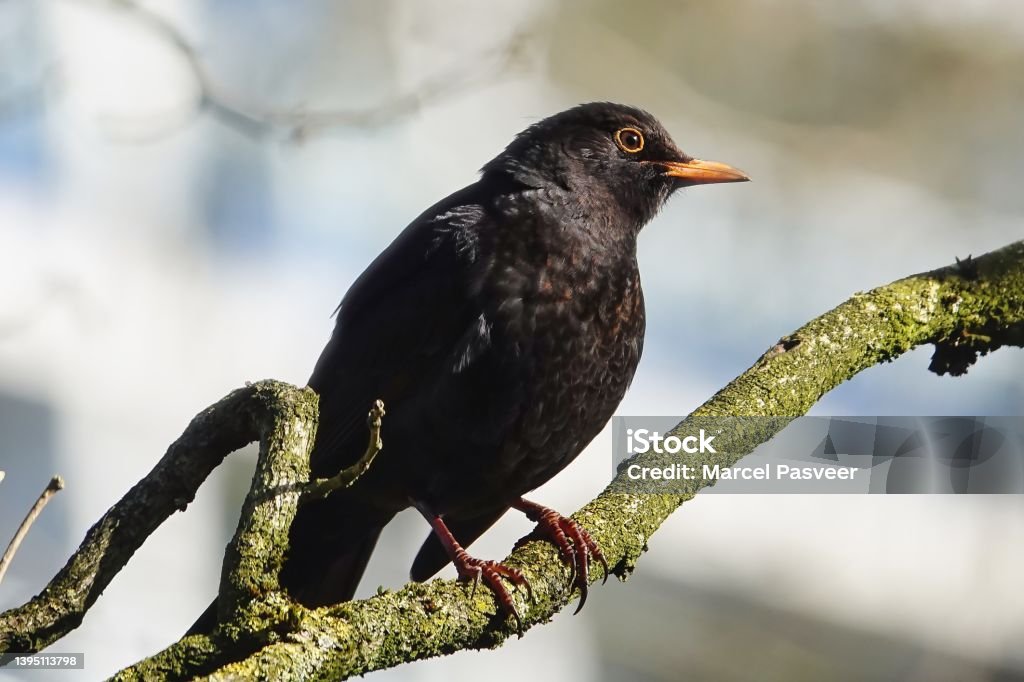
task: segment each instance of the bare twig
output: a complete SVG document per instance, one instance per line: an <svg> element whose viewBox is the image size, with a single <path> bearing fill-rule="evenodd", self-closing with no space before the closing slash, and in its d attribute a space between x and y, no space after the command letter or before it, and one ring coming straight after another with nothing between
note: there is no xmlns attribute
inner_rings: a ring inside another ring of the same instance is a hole
<svg viewBox="0 0 1024 682"><path fill-rule="evenodd" d="M58 492L64 488L64 481L59 475L53 477L32 506L13 537L0 560L0 582L2 582L6 572L14 556L34 522L52 497ZM0 482L4 477L4 472L0 471Z"/></svg>
<svg viewBox="0 0 1024 682"><path fill-rule="evenodd" d="M368 445L360 460L353 465L346 468L334 476L311 481L308 487L303 492L302 502L324 498L336 490L348 487L366 472L383 446L381 435L382 419L385 413L383 400L377 399L367 416L367 422L370 432Z"/></svg>
<svg viewBox="0 0 1024 682"><path fill-rule="evenodd" d="M156 12L131 0L104 0L103 5L128 13L170 45L182 58L197 87L198 95L193 104L179 120L140 132L124 133L124 121L119 121L117 126L109 126L114 137L133 142L144 142L165 136L188 124L203 112L208 112L225 125L251 137L260 137L269 133L282 133L285 139L296 142L329 129L344 126L366 127L382 125L415 112L427 105L463 92L478 84L489 82L526 58L526 32L515 33L505 44L477 56L469 68L464 61L425 80L410 90L393 96L367 108L310 110L301 108L287 110L254 108L241 103L226 94L211 77L195 46L175 24Z"/></svg>

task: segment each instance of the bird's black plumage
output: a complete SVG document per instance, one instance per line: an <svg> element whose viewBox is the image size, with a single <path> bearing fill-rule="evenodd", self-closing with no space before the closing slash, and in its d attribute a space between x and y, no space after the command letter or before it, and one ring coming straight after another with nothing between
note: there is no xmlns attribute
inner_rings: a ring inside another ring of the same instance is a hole
<svg viewBox="0 0 1024 682"><path fill-rule="evenodd" d="M483 167L480 180L435 204L415 219L354 283L340 305L333 335L308 382L320 395L321 418L311 463L314 476L330 476L359 458L366 444L365 413L375 398L383 398L388 411L384 426L385 448L368 472L352 487L301 507L293 525L290 550L282 575L283 585L300 601L314 606L351 598L381 529L398 511L414 505L448 529L466 547L509 508L518 505L522 495L544 483L572 461L605 425L630 385L644 345L645 311L636 256L637 235L677 188L690 184L746 179L728 166L696 161L679 150L657 120L641 110L615 103L585 104L540 121L517 136L503 152ZM440 569L452 554L450 546L431 535L414 563L413 578L423 580Z"/></svg>

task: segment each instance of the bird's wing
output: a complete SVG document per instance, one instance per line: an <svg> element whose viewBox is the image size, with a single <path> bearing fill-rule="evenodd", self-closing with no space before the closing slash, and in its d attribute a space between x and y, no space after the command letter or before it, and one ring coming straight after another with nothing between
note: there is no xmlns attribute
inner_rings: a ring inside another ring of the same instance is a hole
<svg viewBox="0 0 1024 682"><path fill-rule="evenodd" d="M488 341L480 323L481 310L473 291L474 273L487 265L480 263L476 240L488 219L484 206L477 200L482 190L477 183L443 200L416 219L356 280L339 306L337 323L331 339L321 355L308 383L321 398L321 425L311 462L314 475L329 475L358 459L366 438L365 416L373 399L383 398L389 410L422 401L425 389L438 390L438 382L461 363L469 363L482 352Z"/></svg>

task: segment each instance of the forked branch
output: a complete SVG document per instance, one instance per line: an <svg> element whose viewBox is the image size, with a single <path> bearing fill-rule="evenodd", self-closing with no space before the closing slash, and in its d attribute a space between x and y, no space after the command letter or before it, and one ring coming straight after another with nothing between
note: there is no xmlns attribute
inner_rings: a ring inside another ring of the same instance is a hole
<svg viewBox="0 0 1024 682"><path fill-rule="evenodd" d="M485 589L472 593L454 581L436 580L367 599L314 610L296 604L277 588L277 572L287 544L287 529L308 479L308 454L316 423L316 396L310 391L274 382L263 382L237 391L198 416L155 468L91 530L81 548L45 591L26 605L0 615L0 651L37 651L76 626L95 598L147 536L173 511L186 505L201 482L226 454L257 437L262 442L257 471L236 535L226 555L220 626L209 636L189 636L117 675L118 679L188 679L209 675L211 679L338 679L468 648L494 647L516 632L516 624L496 614L493 598ZM747 415L776 416L755 433L721 434L716 454L694 455L693 464L730 466L814 404L825 393L868 367L891 360L920 345L934 344L933 371L960 375L981 356L1004 345L1020 346L1024 340L1024 242L1017 242L981 257L906 278L855 296L780 340L752 366L688 417L685 429L716 416ZM649 538L672 512L707 483L697 477L679 494L629 494L619 479L574 515L600 545L614 574L624 579L631 573ZM502 562L523 571L533 588L535 601L518 604L524 629L548 620L576 596L567 586L568 569L548 542L528 541ZM599 569L590 580L604 577Z"/></svg>

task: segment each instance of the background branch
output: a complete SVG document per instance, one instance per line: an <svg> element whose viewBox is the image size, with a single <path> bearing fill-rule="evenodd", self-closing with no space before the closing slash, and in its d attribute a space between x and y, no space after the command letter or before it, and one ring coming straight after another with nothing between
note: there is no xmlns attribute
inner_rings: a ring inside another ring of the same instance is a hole
<svg viewBox="0 0 1024 682"><path fill-rule="evenodd" d="M64 488L64 480L59 476L54 476L32 506L15 533L0 560L0 582L1 584L8 568L21 543L34 522L51 498L58 492ZM5 475L3 471L0 471L0 483Z"/></svg>
<svg viewBox="0 0 1024 682"><path fill-rule="evenodd" d="M287 140L298 141L333 128L344 126L366 127L383 125L420 110L424 107L491 81L525 60L528 54L526 33L515 33L506 43L479 54L470 67L464 62L435 74L411 89L388 98L370 107L346 109L309 109L299 106L288 110L262 109L246 105L225 93L210 74L195 45L180 28L157 12L132 0L95 0L105 6L127 13L150 30L179 54L195 83L198 93L193 105L180 120L140 132L127 133L122 121L109 127L114 136L136 142L158 138L175 131L203 113L209 113L223 124L251 137L260 137L270 133L282 133Z"/></svg>
<svg viewBox="0 0 1024 682"><path fill-rule="evenodd" d="M720 434L717 454L694 455L694 464L730 466L814 404L822 395L867 367L890 360L919 345L932 343L941 362L933 362L933 372L963 373L976 358L1002 345L1020 345L1024 320L1024 242L1017 242L980 258L900 280L854 297L779 341L749 369L694 412L679 428L697 427L704 418L735 415L769 415L754 431ZM313 610L297 605L276 589L276 574L294 505L286 505L267 532L258 528L269 521L258 514L240 519L239 534L254 530L271 560L259 559L251 576L257 595L234 594L233 605L211 636L190 636L119 674L120 679L183 679L210 674L212 679L269 677L277 679L342 678L462 649L498 646L517 626L497 613L491 593L444 580L412 585L374 598ZM171 460L186 458L205 467L200 475L162 481L176 490L182 507L224 454L260 433L262 441L292 435L293 446L262 445L258 471L277 471L282 488L301 483L315 416L315 395L274 381L237 391L196 418L161 463L91 530L82 548L42 594L25 606L0 615L0 652L16 644L38 649L76 625L87 606L147 535L172 511L158 485ZM631 573L649 538L672 512L708 482L690 479L680 494L626 494L620 474L603 493L574 515L600 544L614 573L623 579ZM533 587L535 602L518 604L525 629L549 619L575 597L567 587L569 571L549 542L525 541L505 561L525 572ZM78 599L64 601L54 584L68 591L71 571L88 587ZM132 507L134 529L104 526L104 519ZM224 570L240 564L229 550ZM142 502L157 495L163 503ZM253 428L256 414L264 428Z"/></svg>

